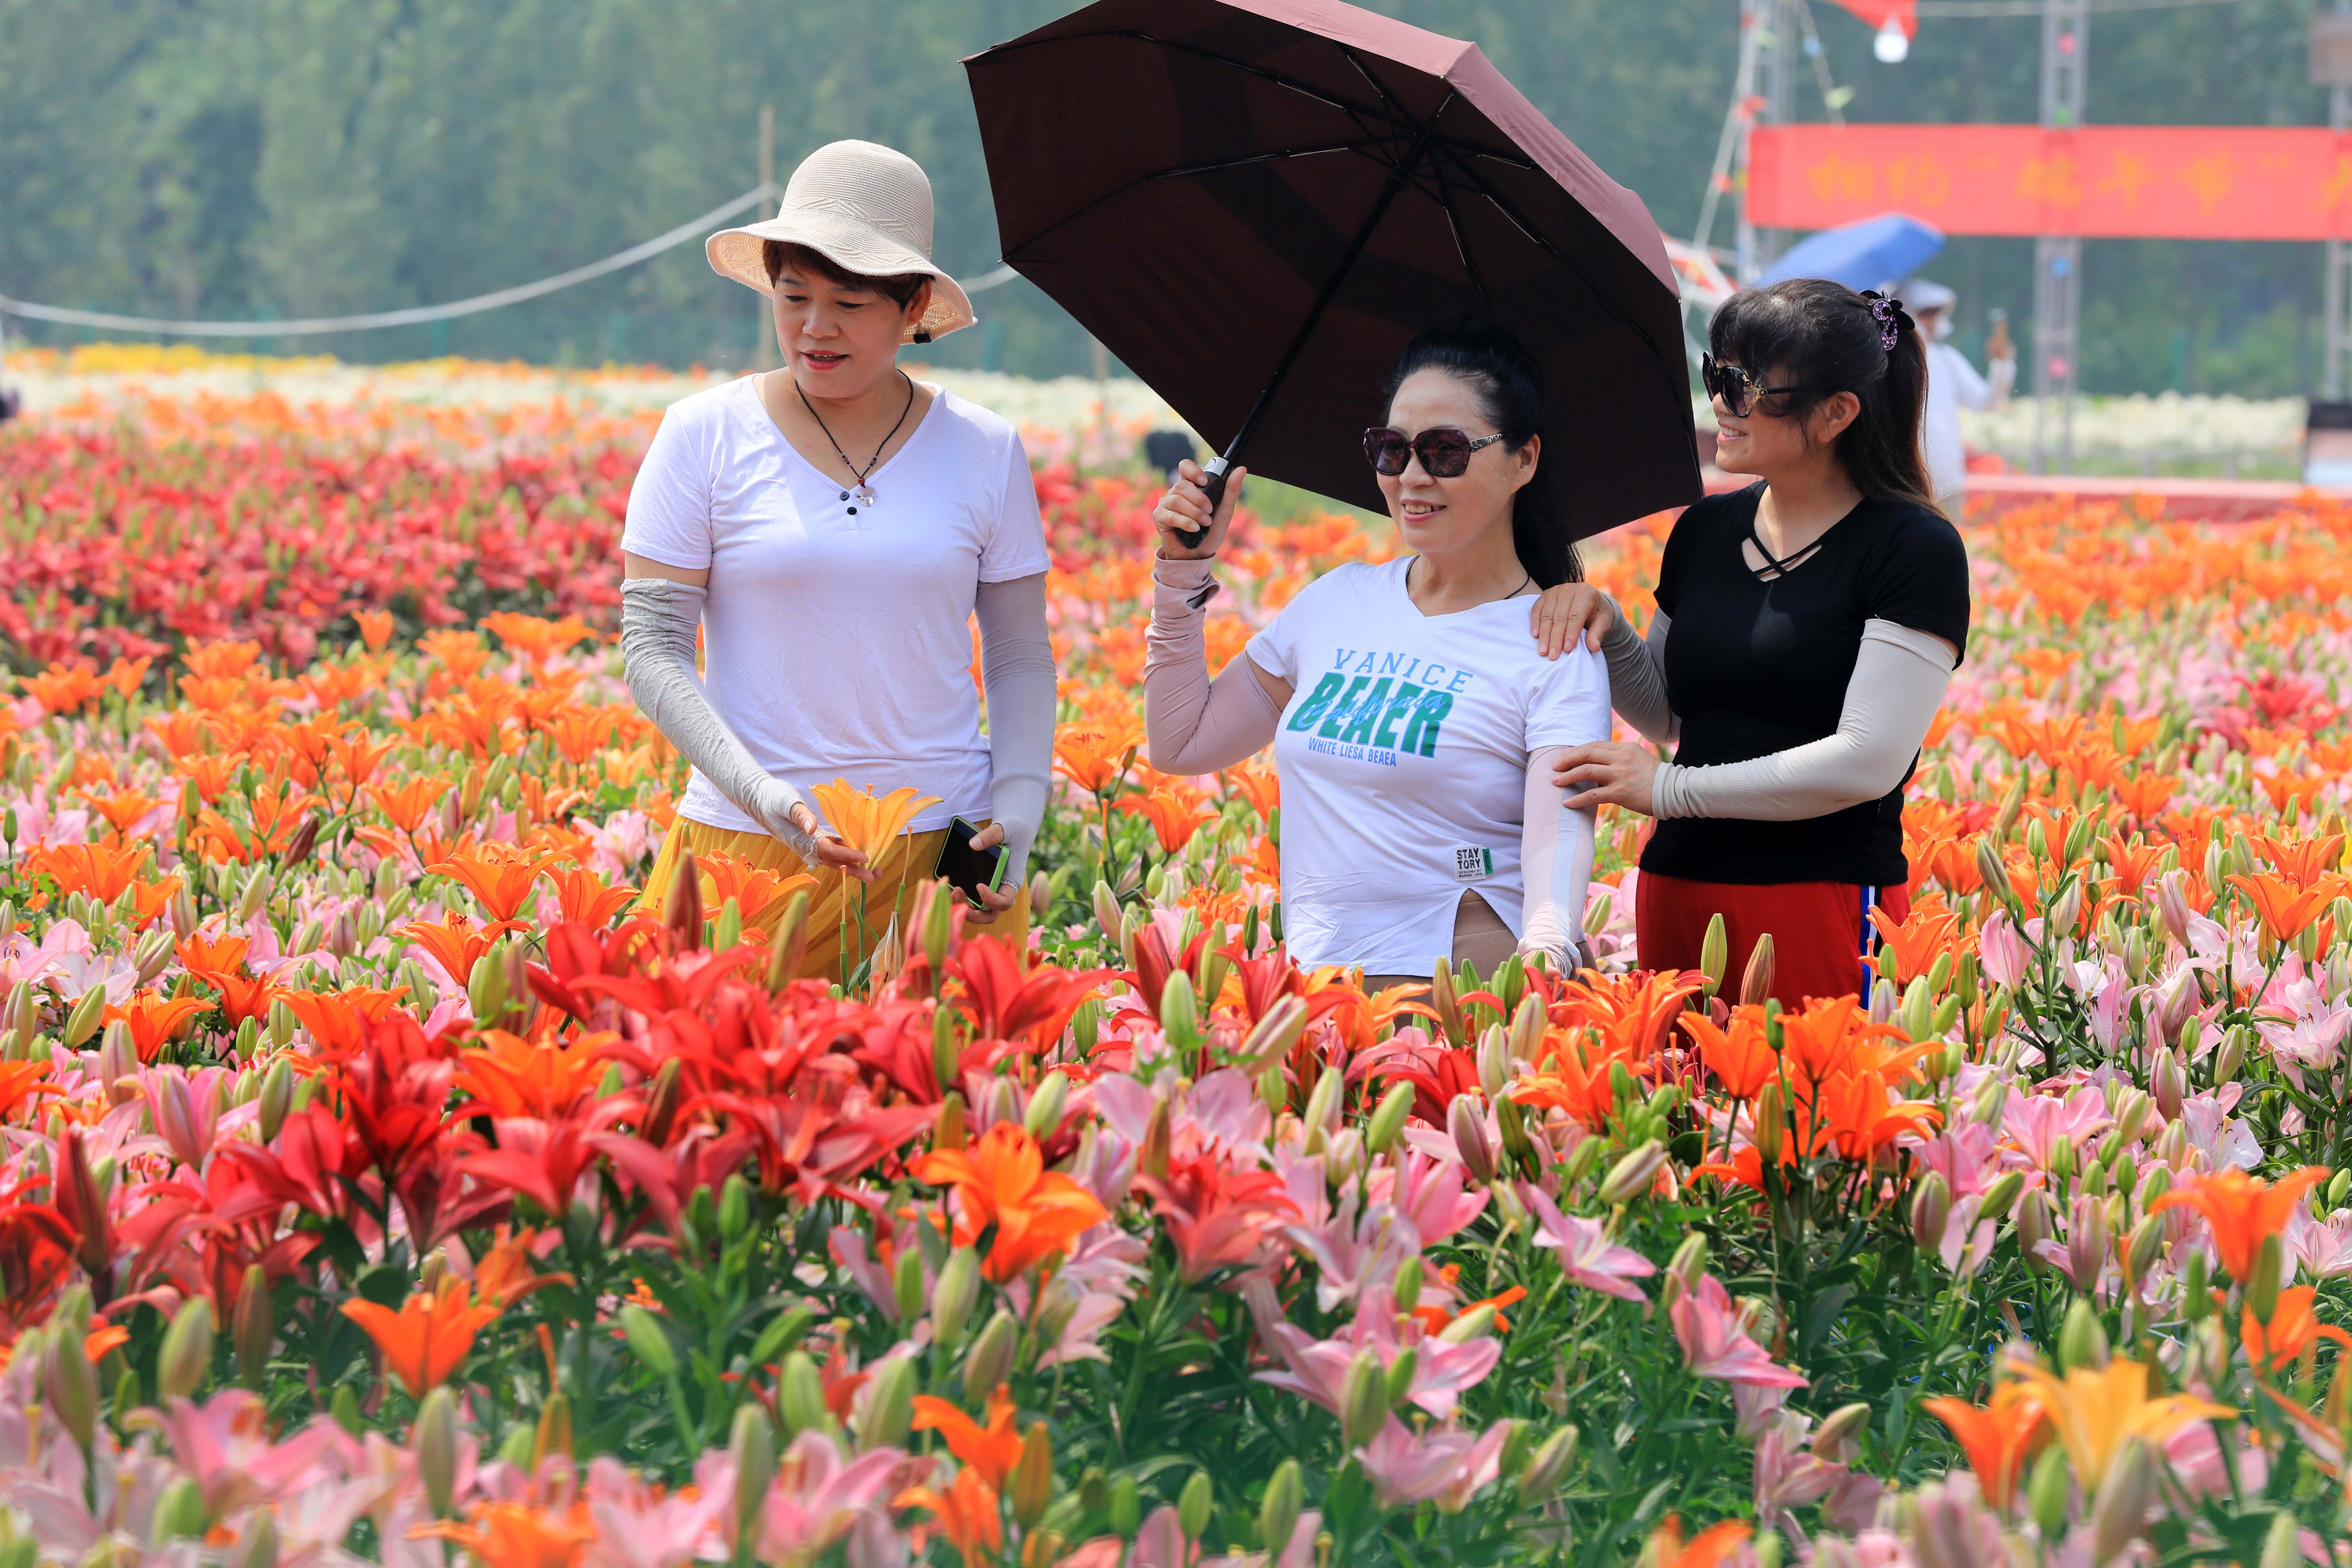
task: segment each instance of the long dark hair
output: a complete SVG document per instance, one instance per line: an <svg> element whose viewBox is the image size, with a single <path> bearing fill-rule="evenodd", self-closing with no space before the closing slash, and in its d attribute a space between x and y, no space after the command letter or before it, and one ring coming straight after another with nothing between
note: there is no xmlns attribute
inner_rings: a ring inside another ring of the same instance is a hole
<svg viewBox="0 0 2352 1568"><path fill-rule="evenodd" d="M1832 449L1864 498L1935 507L1920 443L1927 377L1924 342L1909 314L1896 302L1820 279L1798 279L1736 293L1717 310L1709 330L1710 348L1717 360L1742 366L1761 382L1797 385L1772 412L1800 418L1841 390L1857 396L1861 413L1835 439Z"/></svg>
<svg viewBox="0 0 2352 1568"><path fill-rule="evenodd" d="M1517 455L1541 428L1545 407L1544 374L1539 361L1517 336L1494 321L1465 316L1423 331L1411 342L1397 362L1385 387L1383 405L1391 405L1403 382L1420 370L1435 369L1471 383L1476 391L1483 416L1504 438L1504 447ZM1549 477L1552 470L1539 458L1535 476L1515 494L1512 521L1514 546L1519 562L1539 588L1582 580L1581 564Z"/></svg>

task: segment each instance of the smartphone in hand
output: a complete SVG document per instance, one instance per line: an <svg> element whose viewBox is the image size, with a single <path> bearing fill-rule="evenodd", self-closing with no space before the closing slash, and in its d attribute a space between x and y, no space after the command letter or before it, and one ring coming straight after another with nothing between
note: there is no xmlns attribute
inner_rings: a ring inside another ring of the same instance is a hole
<svg viewBox="0 0 2352 1568"><path fill-rule="evenodd" d="M1008 864L1006 849L1002 845L987 849L974 849L971 842L982 829L959 816L952 819L933 875L948 879L975 909L986 908L978 895L981 889L999 889Z"/></svg>

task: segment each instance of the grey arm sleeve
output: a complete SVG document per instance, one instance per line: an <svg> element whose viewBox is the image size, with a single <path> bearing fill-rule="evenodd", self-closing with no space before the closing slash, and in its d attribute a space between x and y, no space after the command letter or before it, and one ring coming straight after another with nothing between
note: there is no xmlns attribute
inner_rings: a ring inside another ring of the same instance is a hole
<svg viewBox="0 0 2352 1568"><path fill-rule="evenodd" d="M1055 658L1045 620L1045 574L1041 573L1008 581L979 584L976 596L992 758L992 819L1003 826L1007 860L1004 886L1015 889L1025 878L1027 858L1041 824L1048 792L1058 696Z"/></svg>
<svg viewBox="0 0 2352 1568"><path fill-rule="evenodd" d="M1521 862L1525 889L1519 952L1528 956L1539 952L1550 955L1555 973L1572 973L1581 962L1576 952L1595 853L1596 808L1568 810L1562 805L1567 792L1554 783L1553 767L1569 748L1547 746L1529 756L1526 775Z"/></svg>
<svg viewBox="0 0 2352 1568"><path fill-rule="evenodd" d="M711 706L694 668L696 636L708 589L663 578L637 578L624 581L622 641L626 683L635 702L677 752L723 795L806 861L814 858L814 840L793 823L789 813L804 799L793 784L767 773Z"/></svg>
<svg viewBox="0 0 2352 1568"><path fill-rule="evenodd" d="M1206 666L1203 605L1215 589L1209 560L1155 560L1153 614L1147 637L1144 695L1148 752L1151 766L1163 773L1190 776L1223 770L1257 752L1274 741L1282 708L1261 684L1255 666L1246 654L1235 658L1212 682Z"/></svg>
<svg viewBox="0 0 2352 1568"><path fill-rule="evenodd" d="M1659 817L1710 817L1782 821L1817 817L1883 796L1896 787L1912 766L1948 685L1953 657L1939 637L1875 617L1866 622L1836 731L1828 737L1747 762L1696 767L1661 764L1653 784L1654 815Z"/></svg>
<svg viewBox="0 0 2352 1568"><path fill-rule="evenodd" d="M1643 637L1635 637L1613 600L1612 627L1602 639L1601 649L1608 664L1612 708L1649 742L1664 744L1679 740L1679 721L1670 709L1662 658L1672 618L1662 610L1654 611Z"/></svg>

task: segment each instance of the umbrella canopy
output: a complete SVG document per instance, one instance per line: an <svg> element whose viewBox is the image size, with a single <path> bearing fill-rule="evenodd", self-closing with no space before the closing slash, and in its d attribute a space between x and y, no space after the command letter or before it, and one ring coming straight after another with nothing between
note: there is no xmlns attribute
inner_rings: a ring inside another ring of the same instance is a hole
<svg viewBox="0 0 2352 1568"><path fill-rule="evenodd" d="M1941 251L1947 242L1943 233L1930 225L1901 214L1889 214L1813 234L1781 254L1759 278L1759 286L1796 278L1825 278L1857 290L1877 287L1906 277Z"/></svg>
<svg viewBox="0 0 2352 1568"><path fill-rule="evenodd" d="M1640 199L1608 178L1503 79L1476 48L1333 0L1102 0L967 62L1007 262L1051 295L1204 437L1253 471L1373 510L1385 510L1359 437L1382 417L1381 384L1400 352L1419 330L1465 312L1501 321L1543 361L1549 395L1543 449L1579 537L1700 496L1675 279L1656 227Z"/></svg>

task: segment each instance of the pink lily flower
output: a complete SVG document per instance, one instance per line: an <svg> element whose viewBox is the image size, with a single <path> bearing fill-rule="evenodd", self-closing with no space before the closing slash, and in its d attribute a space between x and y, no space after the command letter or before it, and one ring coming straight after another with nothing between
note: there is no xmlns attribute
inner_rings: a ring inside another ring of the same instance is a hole
<svg viewBox="0 0 2352 1568"><path fill-rule="evenodd" d="M1497 1422L1478 1436L1452 1426L1431 1426L1413 1434L1391 1415L1371 1442L1357 1449L1356 1456L1373 1482L1378 1501L1383 1508L1433 1500L1444 1513L1457 1512L1498 1476L1500 1451L1510 1429L1507 1422Z"/></svg>
<svg viewBox="0 0 2352 1568"><path fill-rule="evenodd" d="M1501 1346L1495 1339L1483 1337L1455 1345L1429 1335L1422 1321L1398 1312L1387 1285L1367 1289L1353 1323L1339 1334L1319 1342L1281 1317L1268 1289L1247 1291L1263 1338L1283 1360L1286 1370L1258 1373L1257 1379L1298 1394L1337 1415L1349 1367L1359 1353L1370 1350L1386 1370L1408 1347L1416 1352L1412 1382L1406 1397L1440 1420L1453 1414L1459 1392L1481 1382L1499 1360Z"/></svg>
<svg viewBox="0 0 2352 1568"><path fill-rule="evenodd" d="M897 1448L880 1447L848 1459L828 1434L814 1428L803 1431L785 1452L780 1470L766 1497L760 1552L763 1557L802 1562L818 1557L849 1533L862 1513L887 1504L909 1464L921 1464Z"/></svg>
<svg viewBox="0 0 2352 1568"><path fill-rule="evenodd" d="M1374 1173L1370 1185L1375 1195L1386 1198L1412 1225L1424 1247L1452 1237L1483 1212L1490 1200L1487 1193L1465 1194L1464 1169L1457 1161L1438 1161L1418 1152L1408 1152L1400 1165Z"/></svg>
<svg viewBox="0 0 2352 1568"><path fill-rule="evenodd" d="M1563 1215L1549 1194L1531 1184L1522 1184L1520 1196L1538 1217L1538 1225L1531 1238L1535 1245L1556 1251L1562 1274L1574 1284L1623 1300L1644 1301L1644 1292L1631 1280L1654 1274L1657 1268L1635 1250L1610 1243L1601 1221Z"/></svg>
<svg viewBox="0 0 2352 1568"><path fill-rule="evenodd" d="M1765 1349L1748 1337L1723 1285L1712 1274L1703 1277L1696 1290L1685 1293L1670 1309L1670 1317L1691 1371L1699 1376L1721 1379L1738 1384L1792 1388L1809 1386L1808 1378L1773 1362Z"/></svg>
<svg viewBox="0 0 2352 1568"><path fill-rule="evenodd" d="M200 1406L184 1398L173 1399L160 1419L181 1467L200 1486L209 1514L221 1515L254 1500L274 1499L326 1480L340 1479L358 1458L356 1445L331 1417L318 1416L286 1442L273 1444L268 1434L265 1402L251 1391L235 1387L215 1394ZM461 1461L461 1470L471 1470L470 1463Z"/></svg>
<svg viewBox="0 0 2352 1568"><path fill-rule="evenodd" d="M723 1452L706 1453L697 1464L694 1486L667 1493L633 1475L608 1455L592 1458L583 1494L597 1532L585 1559L585 1568L677 1568L695 1560L720 1561L730 1549L720 1527L721 1518L731 1518L736 1479L732 1456Z"/></svg>
<svg viewBox="0 0 2352 1568"><path fill-rule="evenodd" d="M2097 1092L2079 1089L2068 1097L2035 1094L2011 1097L2007 1103L2002 1119L2002 1131L2035 1170L2048 1171L2055 1146L2062 1140L2079 1144L2109 1123L2103 1097Z"/></svg>

